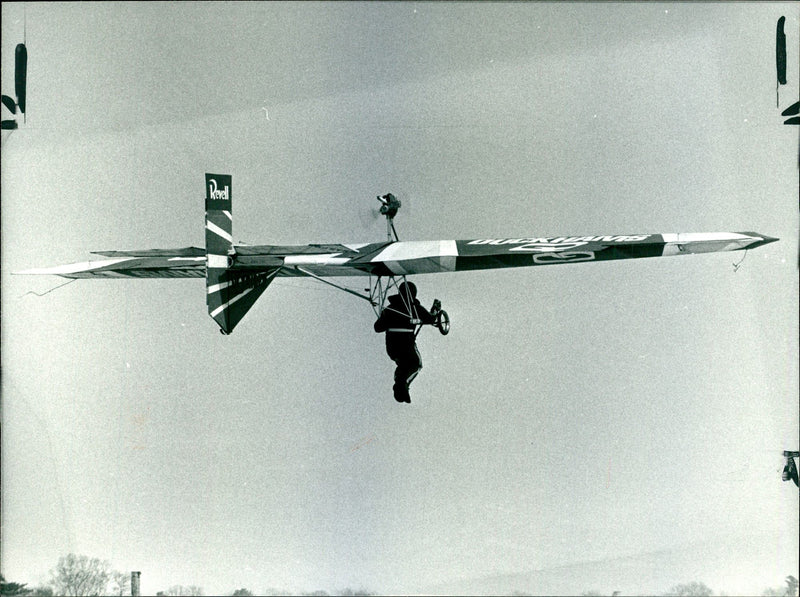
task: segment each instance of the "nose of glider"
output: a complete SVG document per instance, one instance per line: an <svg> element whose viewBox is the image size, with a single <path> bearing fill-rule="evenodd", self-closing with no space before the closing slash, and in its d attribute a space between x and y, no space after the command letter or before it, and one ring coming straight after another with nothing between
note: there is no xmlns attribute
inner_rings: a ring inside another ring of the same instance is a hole
<svg viewBox="0 0 800 597"><path fill-rule="evenodd" d="M779 238L769 236L753 232L746 232L745 234L754 238L755 242L747 247L751 249L775 242L779 240Z"/></svg>

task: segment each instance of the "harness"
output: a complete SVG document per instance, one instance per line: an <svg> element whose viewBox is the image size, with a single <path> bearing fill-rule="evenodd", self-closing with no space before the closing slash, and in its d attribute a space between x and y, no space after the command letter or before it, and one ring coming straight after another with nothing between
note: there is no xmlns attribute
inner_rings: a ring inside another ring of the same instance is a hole
<svg viewBox="0 0 800 597"><path fill-rule="evenodd" d="M410 329L406 328L388 328L386 332L401 333L412 333L416 337L422 327L421 323L415 303L415 299L411 294L410 287L406 284L402 286L405 292L401 292L398 286L398 295L402 300L405 311L400 311L388 305L385 309L409 318L411 323L414 327Z"/></svg>

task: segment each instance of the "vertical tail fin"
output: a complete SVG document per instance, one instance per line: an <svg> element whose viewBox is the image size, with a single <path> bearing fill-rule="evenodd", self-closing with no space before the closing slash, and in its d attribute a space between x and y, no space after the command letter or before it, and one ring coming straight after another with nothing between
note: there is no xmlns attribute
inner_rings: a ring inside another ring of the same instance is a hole
<svg viewBox="0 0 800 597"><path fill-rule="evenodd" d="M233 253L232 224L232 175L206 174L206 224L205 229L207 263L206 274L207 285L206 294L209 315L219 324L222 334L229 334L248 311L278 273L278 268L257 271L232 269Z"/></svg>
<svg viewBox="0 0 800 597"><path fill-rule="evenodd" d="M231 187L232 179L231 175L219 175L206 173L206 230L205 234L206 240L206 252L208 256L209 266L218 269L227 267L229 252L232 248L232 204Z"/></svg>

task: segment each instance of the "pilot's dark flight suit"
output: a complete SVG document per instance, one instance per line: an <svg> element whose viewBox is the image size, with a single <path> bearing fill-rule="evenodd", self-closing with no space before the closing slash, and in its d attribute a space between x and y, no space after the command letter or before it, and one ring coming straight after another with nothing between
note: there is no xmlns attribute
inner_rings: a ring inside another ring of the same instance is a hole
<svg viewBox="0 0 800 597"><path fill-rule="evenodd" d="M782 475L782 480L785 481L791 480L798 486L800 486L798 479L798 471L796 466L794 462L794 458L790 456L786 456L786 464L783 470Z"/></svg>
<svg viewBox="0 0 800 597"><path fill-rule="evenodd" d="M390 296L387 305L374 325L375 332L385 332L386 353L397 365L394 377L395 382L393 387L395 399L399 402L411 403L408 388L422 367L421 358L415 342L415 335L416 323L411 322L415 314L421 324L432 324L435 320L434 316L415 299L416 290L412 284L408 283L411 288L410 295L401 288L400 294Z"/></svg>

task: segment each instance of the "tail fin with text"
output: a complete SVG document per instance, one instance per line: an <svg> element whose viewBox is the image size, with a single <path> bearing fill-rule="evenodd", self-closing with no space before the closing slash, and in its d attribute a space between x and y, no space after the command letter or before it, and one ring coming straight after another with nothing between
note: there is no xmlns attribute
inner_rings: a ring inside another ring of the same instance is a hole
<svg viewBox="0 0 800 597"><path fill-rule="evenodd" d="M219 324L222 334L230 334L278 273L278 267L266 271L240 270L233 269L234 251L232 233L232 175L206 174L206 224L205 228L206 250L206 296L209 315Z"/></svg>

